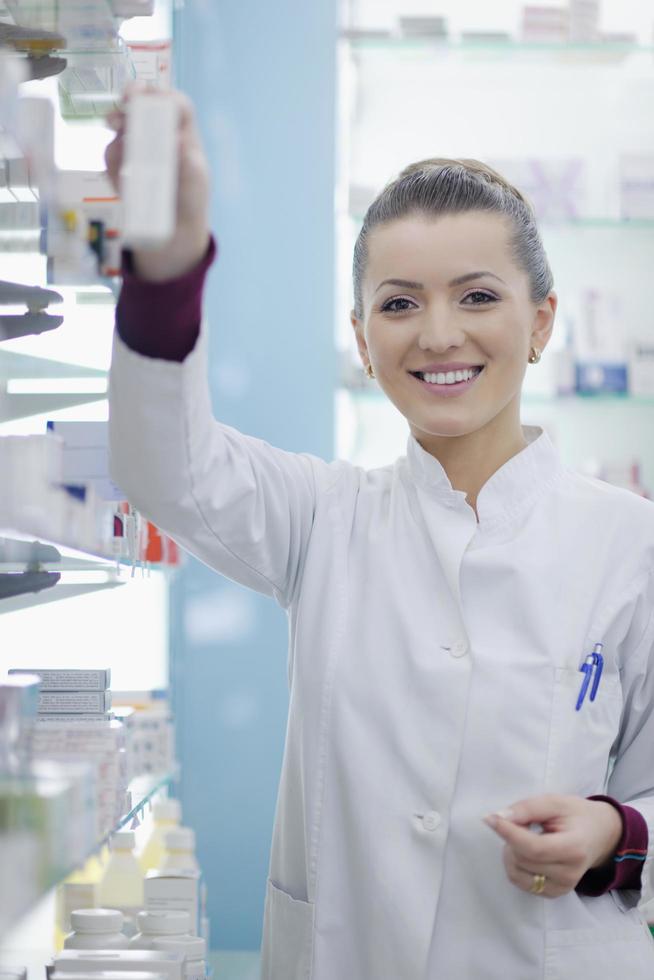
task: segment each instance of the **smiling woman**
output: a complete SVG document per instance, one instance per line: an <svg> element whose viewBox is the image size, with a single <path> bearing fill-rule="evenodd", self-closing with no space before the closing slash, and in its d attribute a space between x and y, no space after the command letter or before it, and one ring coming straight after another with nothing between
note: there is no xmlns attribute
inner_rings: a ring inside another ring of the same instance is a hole
<svg viewBox="0 0 654 980"><path fill-rule="evenodd" d="M353 323L363 363L373 366L380 386L410 424L406 455L375 469L283 450L215 418L208 383L208 326L199 309L202 280L216 252L212 241L198 263L197 244L206 234L206 198L187 217L185 234L154 279L129 274L123 279L110 381L111 476L136 505L208 568L278 601L289 622L289 715L264 906L261 976L269 980L433 980L437 978L555 980L586 974L601 980L648 980L654 973L654 947L629 896L654 897L654 774L651 760L654 729L654 508L651 501L568 470L542 427L520 425L520 390L528 361L535 364L551 335L557 300L532 211L522 196L482 163L432 160L409 168L372 205L356 245ZM191 128L190 143L181 142L180 201L189 201L202 152ZM590 649L602 672L581 710L576 709L581 669L588 677ZM174 354L161 340L175 335Z"/></svg>
<svg viewBox="0 0 654 980"><path fill-rule="evenodd" d="M351 318L362 363L409 423L410 430L421 446L441 461L455 487L465 491L470 505L475 508L477 494L492 473L527 445L520 422L520 394L527 363L537 363L551 335L557 302L550 268L531 206L522 194L493 169L476 160L438 159L412 164L383 189L366 214L355 246L353 263L354 303Z"/></svg>

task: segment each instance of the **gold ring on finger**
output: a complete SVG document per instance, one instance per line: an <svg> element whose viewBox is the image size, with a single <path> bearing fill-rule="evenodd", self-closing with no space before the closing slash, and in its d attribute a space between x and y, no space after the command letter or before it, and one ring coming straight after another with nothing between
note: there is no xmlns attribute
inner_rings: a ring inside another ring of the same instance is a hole
<svg viewBox="0 0 654 980"><path fill-rule="evenodd" d="M530 893L537 895L541 894L544 890L546 883L546 876L541 874L533 874L533 881L532 885L530 889Z"/></svg>

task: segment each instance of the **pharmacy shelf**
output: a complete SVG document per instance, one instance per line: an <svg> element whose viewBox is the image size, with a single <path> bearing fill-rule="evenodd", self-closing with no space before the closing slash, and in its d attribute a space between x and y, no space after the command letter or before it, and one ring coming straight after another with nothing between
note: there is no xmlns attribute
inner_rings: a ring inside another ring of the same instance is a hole
<svg viewBox="0 0 654 980"><path fill-rule="evenodd" d="M434 34L419 34L413 35L353 28L341 31L338 37L352 49L364 51L375 50L396 52L401 51L418 51L446 53L453 56L474 56L484 59L491 57L504 59L508 57L520 58L525 56L531 60L535 54L563 56L566 60L593 61L621 60L632 55L653 55L654 46L642 45L629 41L602 41L581 43L522 41L510 38L502 39L460 39Z"/></svg>
<svg viewBox="0 0 654 980"><path fill-rule="evenodd" d="M126 85L137 76L127 45L121 44L113 50L99 51L65 50L61 54L67 59L67 66L59 77L59 92L61 112L65 120L102 118L108 111L118 105Z"/></svg>
<svg viewBox="0 0 654 980"><path fill-rule="evenodd" d="M107 371L0 349L0 423L10 422L38 414L52 413L59 410L107 399ZM29 380L33 382L47 380L51 389L53 379L61 379L63 391L35 392L31 393L9 392L5 389L10 382ZM87 392L71 392L66 390L66 381L79 381L79 379L89 379L88 386L95 389Z"/></svg>
<svg viewBox="0 0 654 980"><path fill-rule="evenodd" d="M21 508L18 503L15 510L9 512L0 508L0 536L24 541L37 539L43 543L75 550L83 558L93 558L102 562L109 562L118 560L110 553L111 542L100 540L90 530L90 525L97 522L97 515L91 511L87 503L77 499L60 487L50 485L40 494L38 507Z"/></svg>
<svg viewBox="0 0 654 980"><path fill-rule="evenodd" d="M15 340L27 336L37 335L57 329L63 322L63 317L37 313L22 315L0 315L0 341Z"/></svg>
<svg viewBox="0 0 654 980"><path fill-rule="evenodd" d="M53 602L114 588L125 583L118 576L118 569L115 561L98 561L76 555L63 555L55 546L38 541L20 539L13 537L0 537L0 614L17 611ZM67 572L89 572L89 581L67 581ZM66 576L62 582L62 573Z"/></svg>
<svg viewBox="0 0 654 980"><path fill-rule="evenodd" d="M106 391L98 393L77 393L73 394L61 393L8 394L0 392L0 423L20 420L32 416L52 413L60 410L104 400L108 397Z"/></svg>
<svg viewBox="0 0 654 980"><path fill-rule="evenodd" d="M25 354L4 349L0 346L0 382L18 379L78 379L82 378L107 379L108 371L69 362L53 360Z"/></svg>
<svg viewBox="0 0 654 980"><path fill-rule="evenodd" d="M126 584L129 579L121 577L121 573L129 568L131 579L135 576L137 567L140 567L140 578L154 571L159 574L170 575L176 566L162 563L139 561L134 564L126 557L114 557L96 552L82 551L66 542L44 539L43 534L25 533L12 528L0 526L0 559L6 556L1 545L8 539L15 543L52 549L59 559L31 561L24 559L0 560L0 615L54 602L107 590ZM2 597L2 578L29 570L36 569L41 573L59 574L60 580L51 587L35 592L28 591L20 595ZM88 581L79 581L80 576L76 575L74 581L68 581L66 573L88 573Z"/></svg>
<svg viewBox="0 0 654 980"><path fill-rule="evenodd" d="M120 819L110 833L97 845L97 849L107 843L111 834L131 823L140 815L153 796L161 790L168 787L179 778L179 772L176 770L168 773L147 775L137 777L131 781L128 790L131 797L131 807Z"/></svg>
<svg viewBox="0 0 654 980"><path fill-rule="evenodd" d="M101 583L83 584L68 584L59 582L50 588L42 591L5 598L0 598L0 614L19 611L36 606L41 606L53 602L58 602L68 598L74 598L100 591L104 591L124 585L124 581L110 581Z"/></svg>
<svg viewBox="0 0 654 980"><path fill-rule="evenodd" d="M51 873L45 872L42 879L42 885L29 896L22 895L22 900L12 907L10 905L12 888L3 891L0 921L0 938L18 923L20 919L30 911L36 903L94 854L107 844L112 834L118 830L133 823L143 811L148 802L160 791L169 786L179 778L179 773L176 771L137 777L129 783L128 792L131 802L129 808L112 827L110 832L94 843L85 857L78 865L59 868ZM8 883L3 878L3 886Z"/></svg>

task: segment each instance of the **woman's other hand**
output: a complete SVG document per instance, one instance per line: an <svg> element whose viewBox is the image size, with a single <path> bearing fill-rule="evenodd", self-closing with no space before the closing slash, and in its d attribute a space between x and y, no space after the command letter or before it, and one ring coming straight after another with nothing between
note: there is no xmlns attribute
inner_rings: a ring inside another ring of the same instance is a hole
<svg viewBox="0 0 654 980"><path fill-rule="evenodd" d="M508 809L484 818L485 822L505 841L504 864L510 881L524 891L530 892L534 883L534 875L544 875L546 879L543 895L554 899L573 890L588 869L601 867L612 859L622 835L622 821L618 810L609 803L562 795L542 795L515 803ZM542 834L527 829L532 823L542 825Z"/></svg>
<svg viewBox="0 0 654 980"><path fill-rule="evenodd" d="M162 248L150 251L133 250L134 269L140 277L153 281L162 281L175 278L189 271L204 257L209 241L209 168L197 128L192 103L184 94L174 90L156 93L177 101L179 108L179 160L176 228L173 238ZM106 149L105 158L108 176L116 189L120 194L120 173L122 164L125 121L124 109L112 111L107 117L107 125L117 133ZM141 83L134 83L126 89L122 106L135 94L148 94L148 89Z"/></svg>

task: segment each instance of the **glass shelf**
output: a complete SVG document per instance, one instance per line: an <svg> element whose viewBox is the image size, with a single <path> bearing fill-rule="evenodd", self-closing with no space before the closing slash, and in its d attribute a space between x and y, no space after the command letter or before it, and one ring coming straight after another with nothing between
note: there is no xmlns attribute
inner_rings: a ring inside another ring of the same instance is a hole
<svg viewBox="0 0 654 980"><path fill-rule="evenodd" d="M177 772L154 774L137 777L131 781L128 790L131 797L131 807L120 819L111 832L112 833L124 827L133 821L142 811L151 798L159 791L171 785L179 777ZM107 842L111 833L97 844L97 850Z"/></svg>
<svg viewBox="0 0 654 980"><path fill-rule="evenodd" d="M83 584L69 584L60 582L48 589L34 593L25 593L21 595L5 598L0 598L0 615L33 607L37 605L41 606L51 602L60 602L68 598L73 598L111 589L124 585L124 581L117 580L99 583Z"/></svg>
<svg viewBox="0 0 654 980"><path fill-rule="evenodd" d="M633 55L654 55L654 46L642 45L629 41L603 41L579 43L565 42L532 42L509 38L505 40L489 39L460 39L428 34L412 36L354 29L340 31L340 39L345 42L354 50L407 51L443 52L454 55L469 55L494 56L504 58L508 56L532 58L534 54L570 56L570 60L607 60Z"/></svg>
<svg viewBox="0 0 654 980"><path fill-rule="evenodd" d="M24 889L4 888L7 884L11 885L11 877L8 882L3 878L3 891L0 912L0 938L43 897L94 854L107 844L112 833L131 824L142 812L147 804L158 792L172 784L178 777L178 771L147 775L134 778L128 786L128 797L131 801L128 809L114 825L109 833L96 842L82 861L75 865L57 869L43 875L41 887L27 897ZM10 904L12 893L18 895L15 905Z"/></svg>

